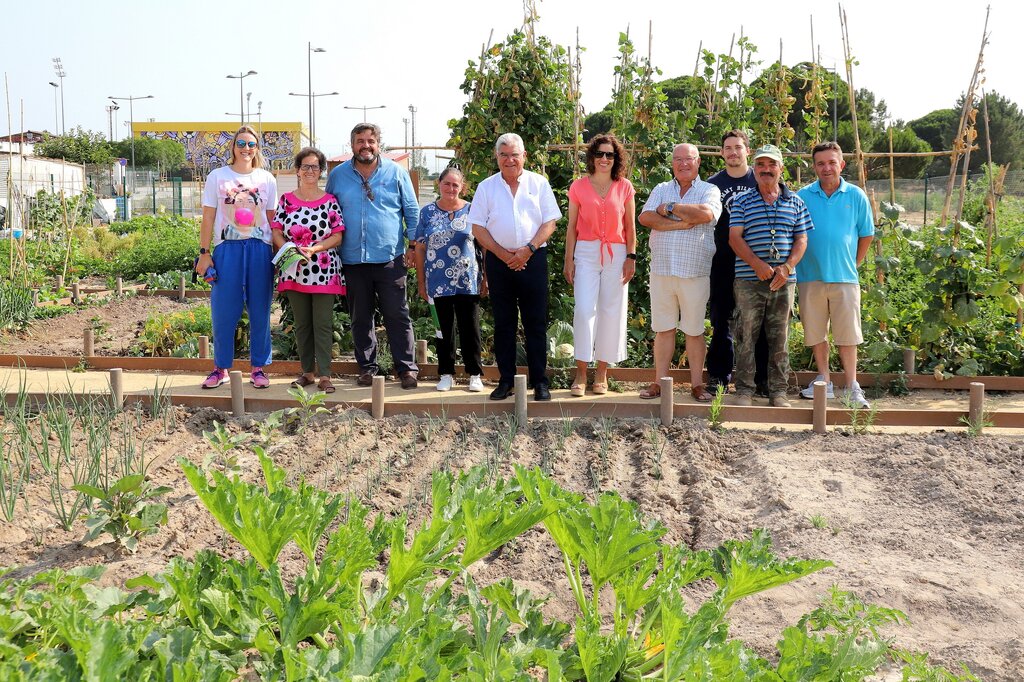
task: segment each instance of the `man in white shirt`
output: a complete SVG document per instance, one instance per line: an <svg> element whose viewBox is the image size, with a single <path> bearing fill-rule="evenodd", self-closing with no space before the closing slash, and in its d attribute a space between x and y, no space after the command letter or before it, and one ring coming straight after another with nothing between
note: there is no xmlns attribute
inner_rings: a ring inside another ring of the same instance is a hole
<svg viewBox="0 0 1024 682"><path fill-rule="evenodd" d="M652 230L649 243L651 254L650 275L651 321L655 333L654 350L655 371L652 383L640 392L640 398L652 399L660 396L659 378L667 376L675 349L677 328L686 336L686 351L691 377L691 395L700 402L710 402L712 397L703 384L703 368L706 349L704 336L706 307L710 294L710 275L712 259L715 253L715 226L722 210L720 189L698 177L700 157L697 147L691 144L675 145L672 157L673 179L658 185L653 189L638 219L640 224Z"/></svg>
<svg viewBox="0 0 1024 682"><path fill-rule="evenodd" d="M547 179L536 173L524 170L526 155L522 138L514 133L504 133L495 142L495 153L500 172L482 181L475 192L469 215L474 237L486 251L485 266L494 317L494 352L500 375L499 384L490 395L491 400L502 400L512 394L516 369L516 340L519 315L522 319L530 383L534 386L535 400L551 400L546 373L548 274L546 241L555 230L556 222L562 215Z"/></svg>

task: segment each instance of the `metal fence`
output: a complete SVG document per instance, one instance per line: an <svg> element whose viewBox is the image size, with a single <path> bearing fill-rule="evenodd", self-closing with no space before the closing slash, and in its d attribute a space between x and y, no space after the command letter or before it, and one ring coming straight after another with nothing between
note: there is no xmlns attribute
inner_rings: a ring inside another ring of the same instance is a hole
<svg viewBox="0 0 1024 682"><path fill-rule="evenodd" d="M934 222L940 217L946 198L946 190L948 183L948 175L915 179L897 179L892 183L895 187L895 201L906 209L905 219L909 224L922 225L930 221ZM1011 171L1006 174L1002 191L1002 195L1024 198L1024 171ZM879 202L890 200L891 188L889 179L868 180L868 193L873 192ZM983 173L968 174L968 187L979 186L987 189L987 176ZM959 198L962 176L957 175L953 187L953 211Z"/></svg>

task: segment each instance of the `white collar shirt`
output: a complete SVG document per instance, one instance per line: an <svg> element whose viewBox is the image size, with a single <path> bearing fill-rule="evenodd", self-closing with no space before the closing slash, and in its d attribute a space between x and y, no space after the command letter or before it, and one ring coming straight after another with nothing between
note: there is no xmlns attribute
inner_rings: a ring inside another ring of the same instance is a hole
<svg viewBox="0 0 1024 682"><path fill-rule="evenodd" d="M472 200L469 216L469 223L485 228L498 245L511 250L519 249L531 241L545 222L559 219L562 215L548 180L540 174L524 170L519 178L519 185L514 196L500 173L488 177L479 184Z"/></svg>
<svg viewBox="0 0 1024 682"><path fill-rule="evenodd" d="M683 230L666 231L652 230L649 241L651 255L650 274L673 276L684 278L706 277L710 275L712 259L715 253L714 229L722 210L720 188L696 177L686 192L681 195L679 182L675 178L655 186L641 211L655 211L661 204L673 202L685 204L708 205L714 215L709 222Z"/></svg>

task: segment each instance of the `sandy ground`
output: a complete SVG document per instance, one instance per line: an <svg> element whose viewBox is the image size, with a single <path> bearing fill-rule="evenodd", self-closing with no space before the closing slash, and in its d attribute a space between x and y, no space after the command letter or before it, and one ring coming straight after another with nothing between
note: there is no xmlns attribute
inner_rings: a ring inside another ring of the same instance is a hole
<svg viewBox="0 0 1024 682"><path fill-rule="evenodd" d="M498 466L508 476L513 462L547 467L561 484L591 496L600 490L616 490L668 527L667 541L704 549L762 527L771 530L779 554L832 560L836 567L737 605L732 617L732 633L769 657L782 629L812 608L832 583L908 614L913 626L892 631L899 645L932 653L932 661L953 667L962 661L984 679L1007 681L1024 679L1024 443L1020 439L941 432L910 435L847 435L837 430L824 435L778 430L712 432L697 420L680 420L667 430L646 419L531 420ZM180 455L200 464L207 452L201 433L219 419L236 432L256 433L259 414L234 419L214 409L175 408L160 420L129 418L114 434L129 428L143 444L154 483L171 486L169 524L143 541L137 555L124 557L100 541L82 545L83 525L66 532L57 527L42 470L35 470L28 491L28 510L20 505L13 523L0 523L0 564L21 566L21 575L51 567L103 563L110 566L104 580L114 584L141 573L159 571L171 557L209 547L239 557L243 550L223 533L194 496L175 460ZM420 517L431 471L443 465L461 468L492 459L505 419L462 417L442 422L401 416L373 422L362 411L352 410L317 417L304 435L282 437L269 453L295 476L332 491L354 493L388 514L407 510ZM537 593L553 595L547 614L571 620L575 610L557 551L541 530L534 530L473 567L482 584L508 574ZM245 477L257 480L256 458L247 452L240 460ZM290 546L281 557L285 570L297 566L299 552Z"/></svg>

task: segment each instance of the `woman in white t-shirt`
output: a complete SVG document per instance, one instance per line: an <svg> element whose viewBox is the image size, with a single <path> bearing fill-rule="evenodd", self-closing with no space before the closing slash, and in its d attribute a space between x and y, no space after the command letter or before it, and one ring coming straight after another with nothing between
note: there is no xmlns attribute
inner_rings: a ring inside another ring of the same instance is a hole
<svg viewBox="0 0 1024 682"><path fill-rule="evenodd" d="M276 181L272 174L265 170L259 137L251 126L244 125L234 135L230 144L230 164L211 171L207 179L202 199L203 213L200 237L200 254L196 268L201 277L214 268L216 279L212 282L211 301L215 368L201 385L207 390L228 382L228 371L233 364L236 329L244 308L249 313L251 382L257 389L270 386L262 367L271 364L270 310L273 294L274 269L272 264L274 235L270 225L277 202Z"/></svg>

